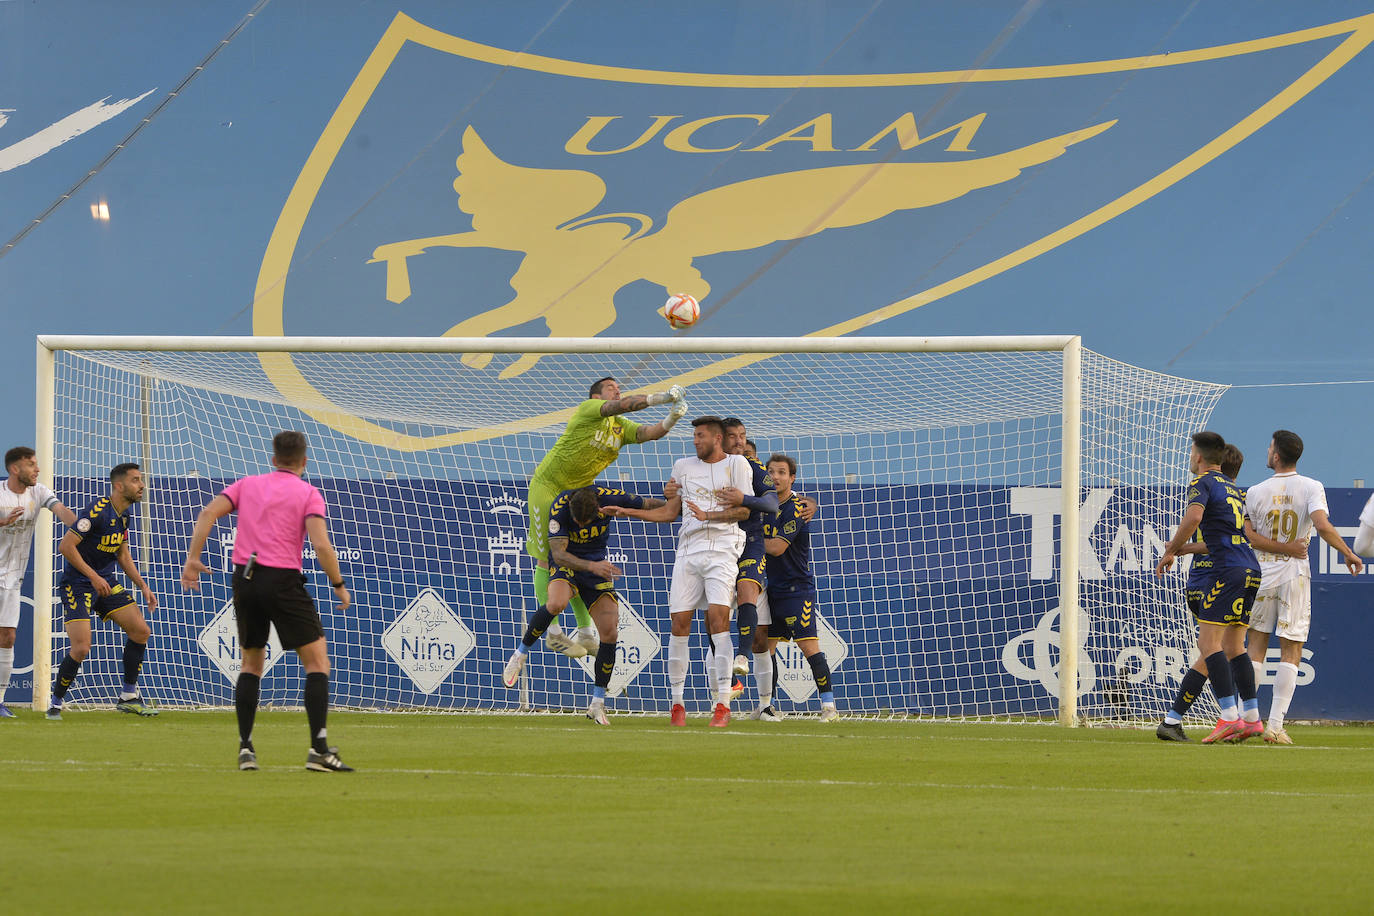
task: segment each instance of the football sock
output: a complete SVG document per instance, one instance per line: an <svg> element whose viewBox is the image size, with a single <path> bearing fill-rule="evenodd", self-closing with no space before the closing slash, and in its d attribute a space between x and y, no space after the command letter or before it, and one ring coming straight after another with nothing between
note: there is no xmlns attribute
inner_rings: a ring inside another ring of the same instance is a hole
<svg viewBox="0 0 1374 916"><path fill-rule="evenodd" d="M1269 727L1274 730L1282 729L1288 709L1297 685L1298 666L1285 662L1280 662L1277 667L1276 675L1273 687L1273 696L1269 720Z"/></svg>
<svg viewBox="0 0 1374 916"><path fill-rule="evenodd" d="M328 674L321 672L306 673L304 693L304 701L311 737L312 748L319 753L328 753L328 746L326 734L326 723L329 699Z"/></svg>
<svg viewBox="0 0 1374 916"><path fill-rule="evenodd" d="M536 565L534 573L534 582L535 596L541 606L547 605L548 597L547 595L550 578L550 570L542 566Z"/></svg>
<svg viewBox="0 0 1374 916"><path fill-rule="evenodd" d="M689 656L689 636L670 636L668 664L668 672L671 690L672 702L675 706L683 703Z"/></svg>
<svg viewBox="0 0 1374 916"><path fill-rule="evenodd" d="M1239 716L1239 712L1234 703L1235 687L1230 664L1224 652L1218 651L1206 657L1205 662L1210 680L1220 709L1220 719L1224 721L1235 721Z"/></svg>
<svg viewBox="0 0 1374 916"><path fill-rule="evenodd" d="M261 677L250 673L240 672L235 687L235 707L241 743L241 748L253 748L251 739L256 712L259 704Z"/></svg>
<svg viewBox="0 0 1374 916"><path fill-rule="evenodd" d="M585 604L579 595L574 594L572 598L571 604L576 620L577 627L584 631L590 631L594 632L593 625L589 613Z"/></svg>
<svg viewBox="0 0 1374 916"><path fill-rule="evenodd" d="M14 650L11 646L10 648L0 648L0 703L3 703L10 682L14 656Z"/></svg>
<svg viewBox="0 0 1374 916"><path fill-rule="evenodd" d="M616 660L616 644L602 641L599 645L596 654L594 684L601 691L600 696L604 697L605 689L609 684Z"/></svg>
<svg viewBox="0 0 1374 916"><path fill-rule="evenodd" d="M527 649L533 646L536 641L543 635L553 621L555 616L548 610L546 606L541 604L532 617L521 640L522 646Z"/></svg>
<svg viewBox="0 0 1374 916"><path fill-rule="evenodd" d="M733 644L728 630L712 634L711 638L714 649L714 678L717 696L716 702L729 706L732 682L732 660Z"/></svg>
<svg viewBox="0 0 1374 916"><path fill-rule="evenodd" d="M1241 653L1230 660L1240 710L1245 721L1250 722L1258 722L1260 718L1258 709L1257 688L1254 673L1254 667L1247 653Z"/></svg>
<svg viewBox="0 0 1374 916"><path fill-rule="evenodd" d="M1252 665L1254 673L1256 688L1262 683L1264 675L1264 665L1260 662L1252 662Z"/></svg>
<svg viewBox="0 0 1374 916"><path fill-rule="evenodd" d="M124 688L120 695L120 700L131 699L138 696L137 682L146 651L146 644L138 643L126 638L122 656L123 678Z"/></svg>
<svg viewBox="0 0 1374 916"><path fill-rule="evenodd" d="M834 701L830 669L824 652L818 651L807 658L823 705L833 705Z"/></svg>
<svg viewBox="0 0 1374 916"><path fill-rule="evenodd" d="M1201 693L1206 683L1207 676L1190 667L1185 674L1178 692L1171 708L1165 717L1165 724L1179 724Z"/></svg>
<svg viewBox="0 0 1374 916"><path fill-rule="evenodd" d="M81 663L74 660L68 652L64 657L59 666L58 674L53 688L51 705L57 707L61 706L66 694L77 678Z"/></svg>
<svg viewBox="0 0 1374 916"><path fill-rule="evenodd" d="M761 708L771 705L773 694L773 656L765 650L754 657L754 674Z"/></svg>
<svg viewBox="0 0 1374 916"><path fill-rule="evenodd" d="M779 677L779 668L775 651L770 650L769 654L770 656L772 673L771 682L771 695L776 698L777 694Z"/></svg>
<svg viewBox="0 0 1374 916"><path fill-rule="evenodd" d="M754 632L758 617L757 605L753 603L740 603L738 607L737 618L738 648L737 653L751 659L753 655L752 645Z"/></svg>

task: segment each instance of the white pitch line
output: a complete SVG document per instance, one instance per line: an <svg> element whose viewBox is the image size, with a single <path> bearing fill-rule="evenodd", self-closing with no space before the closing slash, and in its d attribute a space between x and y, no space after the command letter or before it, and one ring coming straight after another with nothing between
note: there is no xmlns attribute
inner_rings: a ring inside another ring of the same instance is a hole
<svg viewBox="0 0 1374 916"><path fill-rule="evenodd" d="M759 785L763 786L928 789L968 791L1015 791L1162 796L1204 796L1374 800L1374 793L1349 793L1248 789L1207 789L1132 787L1110 787L920 781L880 781L825 779L784 779L748 777L663 775L564 773L431 768L365 767L365 773L373 775L407 775L532 780L549 778L614 782L621 781ZM192 763L142 764L132 765L118 761L83 761L70 759L58 762L22 759L0 759L0 766L47 767L59 766L65 771L124 771L163 772L183 770L234 772L233 764L217 765ZM303 766L272 765L262 769L283 772L304 770Z"/></svg>

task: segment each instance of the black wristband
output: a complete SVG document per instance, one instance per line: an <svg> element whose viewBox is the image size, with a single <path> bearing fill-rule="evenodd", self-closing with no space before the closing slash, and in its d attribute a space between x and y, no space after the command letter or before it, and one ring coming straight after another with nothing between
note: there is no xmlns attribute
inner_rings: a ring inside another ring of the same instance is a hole
<svg viewBox="0 0 1374 916"><path fill-rule="evenodd" d="M331 587L335 588L335 589L343 587L346 585L346 579L342 579L336 583L331 582Z"/></svg>

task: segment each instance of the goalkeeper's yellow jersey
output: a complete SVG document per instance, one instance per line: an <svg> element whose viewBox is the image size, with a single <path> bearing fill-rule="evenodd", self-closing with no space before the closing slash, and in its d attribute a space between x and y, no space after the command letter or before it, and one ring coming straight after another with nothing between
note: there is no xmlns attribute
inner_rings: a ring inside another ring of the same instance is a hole
<svg viewBox="0 0 1374 916"><path fill-rule="evenodd" d="M537 467L531 480L531 486L544 486L556 492L590 485L616 459L622 444L637 443L639 424L619 416L603 417L600 410L606 401L599 399L587 399L575 409L566 429Z"/></svg>

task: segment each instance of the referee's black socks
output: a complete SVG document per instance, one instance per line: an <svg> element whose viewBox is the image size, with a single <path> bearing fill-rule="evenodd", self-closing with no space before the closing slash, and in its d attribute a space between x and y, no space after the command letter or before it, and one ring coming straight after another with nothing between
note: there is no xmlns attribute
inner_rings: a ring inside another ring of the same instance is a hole
<svg viewBox="0 0 1374 916"><path fill-rule="evenodd" d="M257 675L240 671L235 688L235 706L242 748L253 749L251 738L257 709L259 703L261 677Z"/></svg>
<svg viewBox="0 0 1374 916"><path fill-rule="evenodd" d="M320 754L328 753L328 745L326 735L326 723L329 700L328 674L321 672L312 672L306 674L304 694L304 702L310 730L312 747Z"/></svg>

